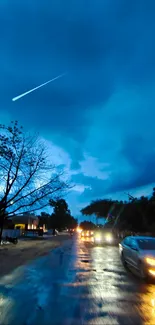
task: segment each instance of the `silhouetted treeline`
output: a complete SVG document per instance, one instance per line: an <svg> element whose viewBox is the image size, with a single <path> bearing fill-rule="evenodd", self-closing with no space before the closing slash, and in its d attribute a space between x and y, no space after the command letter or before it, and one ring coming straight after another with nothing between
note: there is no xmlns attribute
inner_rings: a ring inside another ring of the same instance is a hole
<svg viewBox="0 0 155 325"><path fill-rule="evenodd" d="M90 221L84 221L80 223L80 227L84 230L92 230L96 228L96 225Z"/></svg>
<svg viewBox="0 0 155 325"><path fill-rule="evenodd" d="M153 192L150 198L142 196L139 198L134 198L129 195L129 201L123 201L103 199L93 201L87 206L81 210L82 214L88 216L95 214L99 217L105 218L109 224L113 227L117 227L121 230L126 229L136 231L155 231L155 188L153 188Z"/></svg>
<svg viewBox="0 0 155 325"><path fill-rule="evenodd" d="M72 216L67 203L64 199L59 199L57 200L51 200L50 199L49 204L53 209L53 213L51 214L45 213L47 212L42 212L40 216L38 216L39 218L39 226L41 226L45 225L47 229L51 229L55 228L60 230L66 228L73 228L77 227L77 220Z"/></svg>

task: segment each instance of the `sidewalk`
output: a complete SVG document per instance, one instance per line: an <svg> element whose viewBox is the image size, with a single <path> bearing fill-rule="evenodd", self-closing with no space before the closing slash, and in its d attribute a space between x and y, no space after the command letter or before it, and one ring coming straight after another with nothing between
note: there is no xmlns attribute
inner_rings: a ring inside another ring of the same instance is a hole
<svg viewBox="0 0 155 325"><path fill-rule="evenodd" d="M46 255L51 250L59 246L65 242L70 237L67 235L61 235L53 237L52 236L45 239L33 239L19 240L18 244L16 245L11 244L7 245L4 245L0 246L0 277L7 274L12 271L19 266L25 264L31 260L32 260L40 256Z"/></svg>

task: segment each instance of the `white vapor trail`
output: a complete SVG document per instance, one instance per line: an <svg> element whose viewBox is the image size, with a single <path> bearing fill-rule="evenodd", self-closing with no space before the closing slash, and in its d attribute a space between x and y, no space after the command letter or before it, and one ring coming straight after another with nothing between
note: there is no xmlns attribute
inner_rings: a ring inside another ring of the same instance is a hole
<svg viewBox="0 0 155 325"><path fill-rule="evenodd" d="M62 73L64 74L59 75L56 77L38 86L24 93L13 98L12 97L12 101L16 101L21 98L38 89L46 85L51 82L56 80L64 76L65 74L66 76L66 73Z"/></svg>

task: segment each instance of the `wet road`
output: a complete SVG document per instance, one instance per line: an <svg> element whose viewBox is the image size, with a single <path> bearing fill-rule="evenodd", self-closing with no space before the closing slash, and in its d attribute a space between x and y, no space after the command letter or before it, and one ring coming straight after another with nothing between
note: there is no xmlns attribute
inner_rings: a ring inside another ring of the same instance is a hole
<svg viewBox="0 0 155 325"><path fill-rule="evenodd" d="M131 324L155 324L155 285L144 283L130 272L124 269L120 261L117 247L93 247L91 243L85 243L77 238L66 242L62 248L57 248L47 256L40 258L27 266L19 268L9 275L0 279L0 324L7 325L48 325L52 324L56 325L61 324L67 325L88 324L103 324L107 325L116 324L126 325Z"/></svg>

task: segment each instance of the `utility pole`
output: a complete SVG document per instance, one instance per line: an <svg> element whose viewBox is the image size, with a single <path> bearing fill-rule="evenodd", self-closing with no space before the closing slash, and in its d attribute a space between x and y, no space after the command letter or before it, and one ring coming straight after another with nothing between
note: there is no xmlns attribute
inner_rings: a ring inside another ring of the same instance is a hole
<svg viewBox="0 0 155 325"><path fill-rule="evenodd" d="M124 194L126 194L129 198L131 200L136 200L136 198L134 197L129 193L124 192Z"/></svg>

